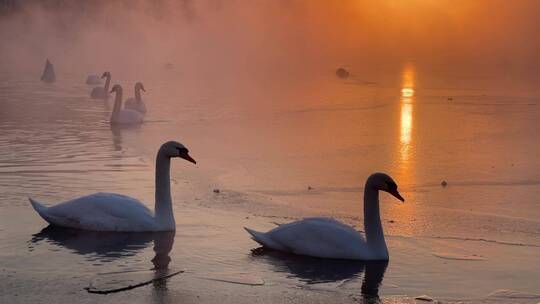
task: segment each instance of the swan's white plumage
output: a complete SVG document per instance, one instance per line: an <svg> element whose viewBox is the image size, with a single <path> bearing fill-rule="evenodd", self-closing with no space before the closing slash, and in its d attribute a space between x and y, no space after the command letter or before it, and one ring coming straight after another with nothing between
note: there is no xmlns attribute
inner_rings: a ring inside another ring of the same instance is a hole
<svg viewBox="0 0 540 304"><path fill-rule="evenodd" d="M143 122L144 116L139 112L133 110L127 109L122 109L113 117L111 119L111 123L116 124L140 124Z"/></svg>
<svg viewBox="0 0 540 304"><path fill-rule="evenodd" d="M109 97L110 96L108 92L106 91L104 87L96 87L92 89L90 96L94 99L104 99Z"/></svg>
<svg viewBox="0 0 540 304"><path fill-rule="evenodd" d="M364 221L365 237L353 228L332 218L320 217L306 218L302 220L281 225L267 232L259 232L251 229L245 228L255 241L265 247L296 254L324 258L364 260L388 260L389 257L379 212L378 190L385 191L404 201L398 191L395 182L387 175L383 173L375 173L368 178L364 191Z"/></svg>
<svg viewBox="0 0 540 304"><path fill-rule="evenodd" d="M96 193L60 203L51 207L47 207L40 203L30 198L33 207L46 221L53 225L95 231L156 231L158 227L155 222L153 213L143 204L139 200L123 195L111 193Z"/></svg>
<svg viewBox="0 0 540 304"><path fill-rule="evenodd" d="M100 78L98 75L88 75L87 77L86 84L93 85L97 85L101 83Z"/></svg>
<svg viewBox="0 0 540 304"><path fill-rule="evenodd" d="M250 229L246 229L252 236L254 240L266 247L282 251L287 251L295 254L326 258L349 259L364 259L362 260L376 259L367 248L365 239L360 233L349 226L339 222L331 218L307 218L302 220L286 224L281 225L265 233L254 231Z"/></svg>
<svg viewBox="0 0 540 304"><path fill-rule="evenodd" d="M96 99L108 99L110 95L109 90L110 83L111 79L111 73L109 72L104 72L101 78L107 78L103 87L94 87L91 92L90 94L91 98Z"/></svg>
<svg viewBox="0 0 540 304"><path fill-rule="evenodd" d="M122 109L122 102L123 90L120 85L117 84L113 86L112 92L116 92L116 96L114 105L113 110L111 114L110 123L113 124L131 125L140 124L143 122L144 115L141 113L134 110L128 109Z"/></svg>
<svg viewBox="0 0 540 304"><path fill-rule="evenodd" d="M134 87L134 91L135 97L129 98L125 101L125 103L124 108L127 109L134 110L143 114L145 114L147 110L144 102L142 99L141 94L141 90L146 92L144 88L144 86L141 82L137 82Z"/></svg>
<svg viewBox="0 0 540 304"><path fill-rule="evenodd" d="M132 98L128 98L125 102L124 108L127 109L133 110L144 114L145 113L147 112L147 109L145 105L144 101L137 101L135 98L131 97Z"/></svg>
<svg viewBox="0 0 540 304"><path fill-rule="evenodd" d="M41 77L41 80L44 82L48 83L52 83L56 81L55 70L54 72L54 67L51 62L47 59L44 71Z"/></svg>
<svg viewBox="0 0 540 304"><path fill-rule="evenodd" d="M156 157L156 180L154 212L150 211L145 205L138 200L124 195L111 193L96 193L60 203L54 206L48 207L30 198L31 205L41 217L50 224L57 226L96 231L116 231L133 232L156 231L174 231L176 226L172 206L172 200L170 190L170 158L177 157L196 163L194 159L189 156L187 148L175 141L168 141L161 146Z"/></svg>

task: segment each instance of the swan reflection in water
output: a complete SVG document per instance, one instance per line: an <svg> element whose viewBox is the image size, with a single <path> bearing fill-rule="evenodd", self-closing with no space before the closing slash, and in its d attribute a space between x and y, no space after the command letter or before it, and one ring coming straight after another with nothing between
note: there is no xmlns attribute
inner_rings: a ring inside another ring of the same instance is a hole
<svg viewBox="0 0 540 304"><path fill-rule="evenodd" d="M378 299L379 286L381 285L386 269L388 265L388 261L365 261L325 259L296 255L259 247L259 248L252 250L252 256L263 260L275 268L277 272L289 273L291 276L309 284L326 283L344 281L359 278L363 272L364 276L361 289L362 294L366 300Z"/></svg>
<svg viewBox="0 0 540 304"><path fill-rule="evenodd" d="M66 248L76 254L84 256L87 261L95 261L108 262L134 256L152 244L152 240L154 245L153 250L155 254L151 261L153 265L154 274L154 278L163 277L169 273L169 265L171 261L170 255L174 242L175 232L142 232L137 233L121 232L97 232L58 227L49 225L31 238L32 247L43 242ZM155 293L155 297L163 297L166 289L166 282L154 281Z"/></svg>
<svg viewBox="0 0 540 304"><path fill-rule="evenodd" d="M112 133L113 147L114 151L122 151L123 139L123 132L134 132L134 130L139 130L141 127L141 125L117 125L115 124L110 126L111 131Z"/></svg>

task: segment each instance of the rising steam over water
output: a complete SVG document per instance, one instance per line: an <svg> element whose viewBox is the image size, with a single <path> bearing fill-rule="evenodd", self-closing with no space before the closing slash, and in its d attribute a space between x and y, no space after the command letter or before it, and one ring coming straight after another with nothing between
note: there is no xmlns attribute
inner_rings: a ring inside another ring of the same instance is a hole
<svg viewBox="0 0 540 304"><path fill-rule="evenodd" d="M157 285L125 295L136 301L210 294L224 294L282 296L293 291L291 298L317 296L356 301L367 265L360 264L334 275L327 268L344 269L339 262L319 270L318 263L250 252L256 246L242 230L243 225L263 230L306 216L333 216L363 231L362 197L364 180L372 172L385 171L395 178L407 203L399 205L386 194L381 194L381 213L392 261L378 270L386 271L380 293L384 296L432 294L436 297L477 299L481 303L538 300L538 277L540 170L539 156L540 41L536 24L540 10L539 1L406 1L184 1L2 1L0 5L0 144L0 290L8 290L6 303L35 286L47 292L27 296L55 295L66 301L95 278L115 272L145 271L155 267L161 240L155 236L102 236L104 248L89 248L96 235L43 229L45 224L28 205L27 195L51 204L96 191L118 192L139 198L153 209L155 152L162 142L173 139L183 142L197 161L197 166L174 160L172 167L172 188L178 233L166 236L164 259L170 268L187 270L181 280L171 282L169 291ZM90 100L86 76L111 71L113 82L123 84L125 97L133 96L133 83L142 81L147 91L143 96L149 109L142 126L135 128L110 128L111 101ZM47 57L55 64L57 83L45 84L38 81ZM335 77L336 68L344 66L352 74L345 80ZM68 286L65 293L56 291L58 285ZM520 294L496 289L522 290ZM124 299L110 296L108 302Z"/></svg>

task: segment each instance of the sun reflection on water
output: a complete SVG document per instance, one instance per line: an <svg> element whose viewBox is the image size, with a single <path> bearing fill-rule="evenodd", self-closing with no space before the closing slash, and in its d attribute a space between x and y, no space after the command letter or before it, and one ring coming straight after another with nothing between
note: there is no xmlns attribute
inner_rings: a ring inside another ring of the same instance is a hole
<svg viewBox="0 0 540 304"><path fill-rule="evenodd" d="M410 102L406 102L402 100L401 105L401 110L400 133L400 142L402 147L409 147L411 142L412 120L412 105ZM406 159L409 157L406 155L402 155L402 158Z"/></svg>
<svg viewBox="0 0 540 304"><path fill-rule="evenodd" d="M414 143L415 143L413 130L414 124L415 90L415 71L413 65L406 65L402 72L401 94L399 98L399 131L396 144L396 159L395 178L406 201L406 203L397 208L389 208L387 212L391 218L399 218L403 220L402 225L400 225L400 234L405 235L410 235L414 234L412 226L406 224L414 221L416 210L413 193L409 191L411 186L414 185L414 171L412 167L414 152Z"/></svg>
<svg viewBox="0 0 540 304"><path fill-rule="evenodd" d="M413 122L413 100L415 91L414 90L414 71L412 67L409 66L404 69L403 74L400 102L400 159L403 164L409 160L411 152L411 146Z"/></svg>
<svg viewBox="0 0 540 304"><path fill-rule="evenodd" d="M409 98L413 96L414 94L414 89L410 87L405 87L401 89L402 97L403 98Z"/></svg>

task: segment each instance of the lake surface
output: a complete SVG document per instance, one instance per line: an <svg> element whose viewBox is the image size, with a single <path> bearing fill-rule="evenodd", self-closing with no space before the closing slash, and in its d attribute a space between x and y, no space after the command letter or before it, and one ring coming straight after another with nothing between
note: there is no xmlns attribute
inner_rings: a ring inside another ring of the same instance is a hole
<svg viewBox="0 0 540 304"><path fill-rule="evenodd" d="M416 70L412 64L393 71L383 71L376 76L358 75L341 81L329 70L305 79L196 81L173 69L156 71L147 79L133 79L124 75L112 80L123 85L126 97L132 96L133 82L142 80L148 92L143 96L149 111L142 126L134 128L111 128L108 121L113 101L91 100L85 75L59 74L56 84L42 84L38 77L23 78L19 75L0 75L0 302L133 302L137 303L222 302L357 302L377 293L388 303L414 303L414 296L425 295L448 302L509 303L535 303L540 301L540 204L540 141L540 90L508 85L498 79L447 72L437 73ZM306 216L332 216L363 230L362 198L365 179L376 171L388 172L396 181L407 203L401 204L387 194L381 194L381 212L391 257L388 265L311 259L254 250L257 246L243 230L244 225L261 231ZM171 176L177 230L175 234L103 234L52 229L33 211L26 197L52 204L97 191L117 192L139 198L153 208L155 154L161 143L175 139L188 147L197 165L174 159ZM180 270L184 272L170 279L133 290L106 296L87 294L85 286L121 286Z"/></svg>

